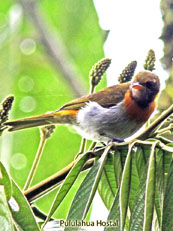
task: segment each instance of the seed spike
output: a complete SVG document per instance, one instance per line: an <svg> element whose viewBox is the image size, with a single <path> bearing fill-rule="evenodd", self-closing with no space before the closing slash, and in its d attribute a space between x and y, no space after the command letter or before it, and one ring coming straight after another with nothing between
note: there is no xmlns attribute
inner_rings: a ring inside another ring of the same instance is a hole
<svg viewBox="0 0 173 231"><path fill-rule="evenodd" d="M155 60L156 62L155 54L154 50L150 49L148 52L144 65L144 69L147 70L151 71L155 70Z"/></svg>
<svg viewBox="0 0 173 231"><path fill-rule="evenodd" d="M96 87L100 81L104 73L105 73L109 66L111 62L111 59L107 58L103 58L92 67L89 75L91 79L91 83L92 87Z"/></svg>
<svg viewBox="0 0 173 231"><path fill-rule="evenodd" d="M124 69L118 78L118 80L120 83L124 83L129 81L131 80L133 76L137 65L137 61L133 61L129 63Z"/></svg>

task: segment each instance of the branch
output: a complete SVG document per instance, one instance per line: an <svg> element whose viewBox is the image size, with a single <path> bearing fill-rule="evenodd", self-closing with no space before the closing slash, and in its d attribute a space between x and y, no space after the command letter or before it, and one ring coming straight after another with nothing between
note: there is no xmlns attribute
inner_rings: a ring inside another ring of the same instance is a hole
<svg viewBox="0 0 173 231"><path fill-rule="evenodd" d="M63 169L58 172L55 174L51 176L34 186L25 191L24 190L24 194L29 202L31 203L38 199L47 193L51 191L57 187L65 178L71 169L75 164L77 161L77 159L76 159ZM94 163L94 159L92 158L93 159L89 159L82 170L85 170L91 167Z"/></svg>
<svg viewBox="0 0 173 231"><path fill-rule="evenodd" d="M68 84L72 89L76 97L78 97L86 93L85 88L83 84L79 79L82 79L79 73L76 69L74 63L69 56L67 51L63 43L59 37L58 36L54 36L50 29L48 30L48 26L46 25L44 16L41 13L38 8L37 1L29 0L17 0L21 5L25 13L29 18L36 30L40 38L40 40L46 51L48 56L51 61L55 66L55 68L59 70L64 78L65 78ZM49 27L50 28L50 24Z"/></svg>

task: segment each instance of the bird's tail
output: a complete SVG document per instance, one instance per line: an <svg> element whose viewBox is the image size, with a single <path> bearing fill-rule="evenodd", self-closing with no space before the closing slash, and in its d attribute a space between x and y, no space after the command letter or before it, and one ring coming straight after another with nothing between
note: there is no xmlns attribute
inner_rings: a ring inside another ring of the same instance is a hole
<svg viewBox="0 0 173 231"><path fill-rule="evenodd" d="M49 113L37 116L27 117L29 118L20 119L6 122L2 125L9 126L8 131L13 131L20 130L28 128L36 127L53 124L73 124L75 120L77 112L76 110L68 110L66 112L65 110L61 111L51 112Z"/></svg>

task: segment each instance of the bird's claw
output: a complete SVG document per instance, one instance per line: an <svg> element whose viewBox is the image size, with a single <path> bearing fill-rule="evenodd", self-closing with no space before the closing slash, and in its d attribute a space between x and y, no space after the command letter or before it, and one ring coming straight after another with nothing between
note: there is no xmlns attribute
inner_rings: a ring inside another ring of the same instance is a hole
<svg viewBox="0 0 173 231"><path fill-rule="evenodd" d="M113 142L120 143L124 142L124 139L115 137L104 133L100 134L100 135L111 139L108 141L108 143Z"/></svg>

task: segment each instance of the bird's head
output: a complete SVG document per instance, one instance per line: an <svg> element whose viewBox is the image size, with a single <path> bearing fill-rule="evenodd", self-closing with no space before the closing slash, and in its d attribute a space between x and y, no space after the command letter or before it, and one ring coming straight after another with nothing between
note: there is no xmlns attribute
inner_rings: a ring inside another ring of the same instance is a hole
<svg viewBox="0 0 173 231"><path fill-rule="evenodd" d="M154 100L156 96L159 92L160 87L160 83L159 79L157 75L149 71L141 71L143 72L139 72L135 77L131 85L130 86L130 90L132 99L139 105L142 107L146 107L147 106Z"/></svg>

